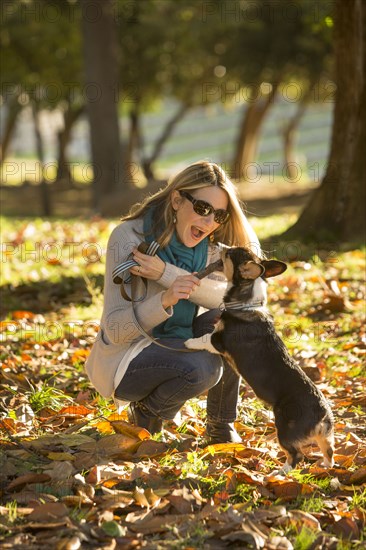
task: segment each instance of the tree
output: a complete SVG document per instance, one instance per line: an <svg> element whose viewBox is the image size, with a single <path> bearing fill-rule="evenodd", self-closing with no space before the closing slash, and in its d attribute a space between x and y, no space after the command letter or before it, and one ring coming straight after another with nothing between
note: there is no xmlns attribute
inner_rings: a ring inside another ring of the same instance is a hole
<svg viewBox="0 0 366 550"><path fill-rule="evenodd" d="M203 3L196 0L166 0L160 3L153 0L119 0L118 30L121 52L120 74L124 77L120 87L122 93L120 98L123 112L127 114L130 120L130 129L128 153L129 161L140 163L148 180L154 179L154 166L165 144L174 131L176 126L193 106L205 104L211 101L210 97L203 98L203 86L208 79L214 80L214 69L218 61L218 54L213 54L214 42L217 38L218 23L207 25L202 18ZM162 127L150 152L145 150L140 120L143 113L154 109L165 98L173 98L179 102L177 108L172 116Z"/></svg>
<svg viewBox="0 0 366 550"><path fill-rule="evenodd" d="M343 241L359 241L365 237L365 208L366 158L365 154L366 140L366 4L361 0L336 0L334 22L334 45L336 61L336 82L337 86L330 153L326 172L321 184L314 192L308 204L293 227L283 235L288 238L298 238L310 240L316 240L320 238L336 238Z"/></svg>
<svg viewBox="0 0 366 550"><path fill-rule="evenodd" d="M250 177L250 168L256 171L253 164L256 159L261 129L265 120L284 86L285 91L281 97L286 100L286 83L295 84L306 89L319 78L324 70L329 49L329 40L323 20L329 8L328 4L324 7L314 0L302 0L294 4L283 0L271 3L264 0L256 0L247 5L239 2L228 3L224 0L217 0L212 5L230 12L236 7L236 17L227 19L216 47L221 51L220 62L227 70L223 85L228 91L228 99L235 94L235 100L246 104L239 125L232 171L235 178ZM290 132L299 120L298 116L293 122Z"/></svg>
<svg viewBox="0 0 366 550"><path fill-rule="evenodd" d="M71 135L72 128L83 108L83 98L81 89L80 18L80 8L70 0L49 0L21 2L9 0L4 10L0 38L0 45L2 49L1 85L3 100L7 108L6 122L2 140L2 162L6 155L19 112L25 106L30 105L37 114L43 110L58 110L63 114L64 126L59 132L58 170L56 181L62 177L70 178L69 164L66 157L66 148ZM28 38L24 39L24 23L26 23ZM41 133L36 130L37 142L42 139ZM37 145L37 153L44 148Z"/></svg>
<svg viewBox="0 0 366 550"><path fill-rule="evenodd" d="M129 187L124 177L123 154L120 140L117 97L119 80L119 53L116 24L117 5L115 0L82 0L82 20L83 48L85 64L85 83L89 90L94 89L96 96L87 96L86 103L90 126L92 159L94 172L93 185L93 209L98 210L104 196Z"/></svg>

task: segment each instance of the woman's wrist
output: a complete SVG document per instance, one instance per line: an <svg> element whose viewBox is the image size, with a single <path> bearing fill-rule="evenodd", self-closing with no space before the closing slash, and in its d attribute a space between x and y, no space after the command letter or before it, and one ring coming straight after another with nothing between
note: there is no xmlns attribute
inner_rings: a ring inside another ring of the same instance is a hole
<svg viewBox="0 0 366 550"><path fill-rule="evenodd" d="M166 294L167 296L167 291L165 291L162 293L161 300L163 308L167 310L167 309L171 307L172 304L169 303Z"/></svg>

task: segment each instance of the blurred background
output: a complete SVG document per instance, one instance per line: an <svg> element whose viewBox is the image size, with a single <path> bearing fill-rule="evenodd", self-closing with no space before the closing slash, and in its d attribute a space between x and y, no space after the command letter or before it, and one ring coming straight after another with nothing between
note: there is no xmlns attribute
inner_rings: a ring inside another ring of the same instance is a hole
<svg viewBox="0 0 366 550"><path fill-rule="evenodd" d="M310 0L286 1L248 0L8 0L2 3L1 47L2 51L1 89L1 171L2 213L6 215L87 215L94 212L107 216L122 214L147 191L155 191L177 170L198 159L208 159L220 164L236 182L243 199L262 212L280 195L292 196L296 206L318 185L325 171L329 152L335 94L332 36L334 23L333 2Z"/></svg>

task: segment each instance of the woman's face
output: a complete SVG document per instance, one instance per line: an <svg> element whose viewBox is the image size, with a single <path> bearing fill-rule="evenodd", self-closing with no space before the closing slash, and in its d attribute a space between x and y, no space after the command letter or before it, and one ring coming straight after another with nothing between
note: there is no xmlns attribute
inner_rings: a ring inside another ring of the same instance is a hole
<svg viewBox="0 0 366 550"><path fill-rule="evenodd" d="M218 228L220 224L214 222L214 212L206 216L201 216L194 211L193 204L186 198L181 196L179 191L174 191L171 196L172 207L176 212L177 223L175 224L177 236L182 243L188 247L194 247L206 237ZM226 192L219 187L210 186L202 188L186 191L197 200L203 200L210 204L215 210L222 209L227 211L228 205L228 197Z"/></svg>

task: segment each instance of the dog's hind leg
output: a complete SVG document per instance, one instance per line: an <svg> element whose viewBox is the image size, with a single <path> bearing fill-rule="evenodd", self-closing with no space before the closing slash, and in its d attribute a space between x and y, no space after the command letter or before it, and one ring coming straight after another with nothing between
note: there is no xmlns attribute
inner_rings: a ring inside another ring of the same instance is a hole
<svg viewBox="0 0 366 550"><path fill-rule="evenodd" d="M315 438L318 445L324 457L324 464L326 468L331 468L334 464L334 436L333 431L326 435L320 434Z"/></svg>

